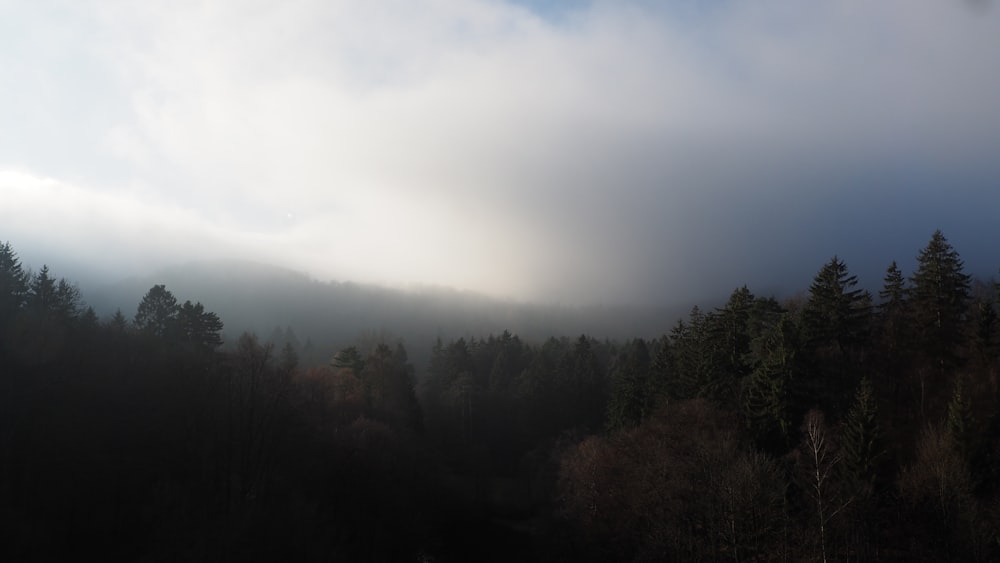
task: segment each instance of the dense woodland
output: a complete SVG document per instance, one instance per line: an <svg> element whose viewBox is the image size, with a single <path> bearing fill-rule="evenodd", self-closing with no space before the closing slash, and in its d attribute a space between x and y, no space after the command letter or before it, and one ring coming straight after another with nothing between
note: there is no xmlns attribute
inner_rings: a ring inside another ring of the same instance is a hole
<svg viewBox="0 0 1000 563"><path fill-rule="evenodd" d="M506 332L434 343L426 370L416 373L403 341L368 335L322 362L300 361L302 348L279 332L266 340L248 333L224 343L223 320L191 297L154 284L131 313L98 318L73 284L44 268L27 272L10 243L0 245L0 557L6 561L70 560L143 561L756 561L997 560L1000 556L1000 428L998 285L969 278L958 253L938 231L918 254L916 270L907 276L891 263L877 296L862 290L846 264L835 256L820 267L807 294L782 302L741 287L711 312L695 309L660 339L611 341L585 335L531 340Z"/></svg>

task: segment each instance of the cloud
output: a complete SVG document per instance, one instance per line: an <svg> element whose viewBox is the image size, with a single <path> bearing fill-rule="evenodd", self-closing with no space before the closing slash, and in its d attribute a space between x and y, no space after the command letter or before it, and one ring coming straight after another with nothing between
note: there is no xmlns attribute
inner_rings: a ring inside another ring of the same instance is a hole
<svg viewBox="0 0 1000 563"><path fill-rule="evenodd" d="M436 283L543 300L643 302L701 298L746 282L768 284L814 271L832 252L855 253L866 264L887 264L905 241L892 234L877 257L857 240L884 231L920 231L918 240L905 240L907 253L936 227L976 232L981 207L1000 203L984 186L1000 148L1000 78L991 57L1000 47L1000 16L991 6L971 11L958 3L888 0L876 4L847 0L805 5L785 0L664 6L658 3L593 1L559 12L527 2L421 0L382 2L219 2L85 3L67 21L36 11L25 15L40 33L13 39L3 61L26 60L12 75L16 94L0 95L0 118L30 140L0 137L0 166L25 172L18 184L39 187L40 178L57 177L77 198L48 236L74 238L66 224L130 252L169 259L181 254L251 254L328 277L395 283ZM19 191L19 232L40 237L30 217L65 197L47 187L29 203ZM113 231L134 234L141 225L157 229L155 252L134 249L134 235L111 241ZM101 221L78 226L88 197L100 202ZM952 196L942 202L929 178L946 182ZM91 111L73 101L102 99ZM880 226L901 205L908 212ZM11 108L29 104L28 118Z"/></svg>

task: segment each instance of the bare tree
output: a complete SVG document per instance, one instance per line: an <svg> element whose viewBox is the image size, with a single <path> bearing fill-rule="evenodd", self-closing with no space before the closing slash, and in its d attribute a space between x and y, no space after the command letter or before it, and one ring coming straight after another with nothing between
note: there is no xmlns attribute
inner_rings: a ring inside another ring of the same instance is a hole
<svg viewBox="0 0 1000 563"><path fill-rule="evenodd" d="M806 490L815 505L817 520L821 561L825 563L829 560L826 545L830 521L852 502L853 498L838 499L833 480L834 472L841 459L841 455L836 450L829 434L822 411L813 409L807 413L803 426L803 441L799 448L801 465L805 473Z"/></svg>

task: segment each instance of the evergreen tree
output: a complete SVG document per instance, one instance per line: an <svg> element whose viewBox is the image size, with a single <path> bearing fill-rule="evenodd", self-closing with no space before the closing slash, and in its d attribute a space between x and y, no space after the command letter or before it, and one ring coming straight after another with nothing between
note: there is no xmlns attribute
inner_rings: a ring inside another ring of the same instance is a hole
<svg viewBox="0 0 1000 563"><path fill-rule="evenodd" d="M921 348L937 366L939 374L943 377L946 370L957 362L957 350L963 339L964 320L970 287L970 277L963 272L964 263L939 229L933 234L930 243L918 254L918 267L911 280L913 286L911 291L915 321Z"/></svg>
<svg viewBox="0 0 1000 563"><path fill-rule="evenodd" d="M841 355L846 355L852 347L860 345L866 341L868 334L871 310L871 298L867 291L856 289L857 281L856 276L849 274L845 263L835 255L817 274L810 288L810 294L803 310L803 331L808 345L814 348L833 345Z"/></svg>
<svg viewBox="0 0 1000 563"><path fill-rule="evenodd" d="M726 305L706 318L706 344L711 354L711 372L705 383L704 396L729 407L735 407L738 384L752 370L745 360L750 348L750 322L755 302L754 295L744 286L733 291Z"/></svg>
<svg viewBox="0 0 1000 563"><path fill-rule="evenodd" d="M974 436L975 422L973 418L971 407L964 393L963 378L959 377L955 383L951 398L948 405L946 427L948 433L955 448L965 461L969 461L970 454L975 451Z"/></svg>
<svg viewBox="0 0 1000 563"><path fill-rule="evenodd" d="M47 265L43 265L40 271L32 277L28 287L27 298L27 307L33 313L39 316L47 316L50 310L55 308L57 301L57 280L50 275Z"/></svg>
<svg viewBox="0 0 1000 563"><path fill-rule="evenodd" d="M754 369L745 380L741 396L741 405L748 424L758 444L772 451L782 451L788 444L792 422L802 414L794 410L793 386L795 382L798 347L797 329L788 314L779 317L751 342L751 355L754 359Z"/></svg>
<svg viewBox="0 0 1000 563"><path fill-rule="evenodd" d="M648 347L642 339L635 339L619 357L612 378L612 385L608 408L607 423L608 430L617 430L634 427L650 414L654 405L654 398L651 391L650 362Z"/></svg>
<svg viewBox="0 0 1000 563"><path fill-rule="evenodd" d="M857 390L854 401L844 423L842 431L842 443L843 465L848 477L848 481L854 483L856 495L871 494L878 474L878 465L882 454L881 439L876 401L872 384L868 378L862 378Z"/></svg>
<svg viewBox="0 0 1000 563"><path fill-rule="evenodd" d="M707 396L714 371L714 359L707 332L711 317L702 313L699 307L695 306L691 311L687 323L679 322L672 331L670 336L674 353L674 366L677 372L675 378L676 382L674 394L680 399L686 399Z"/></svg>
<svg viewBox="0 0 1000 563"><path fill-rule="evenodd" d="M857 277L849 274L845 263L834 256L817 274L810 288L810 296L803 309L802 328L809 366L806 377L801 380L800 392L833 417L839 417L845 410L861 364L864 348L869 336L871 317L871 298L867 291L856 289Z"/></svg>
<svg viewBox="0 0 1000 563"><path fill-rule="evenodd" d="M990 298L986 299L980 299L976 304L976 328L975 347L979 355L980 362L987 367L995 356L996 348L996 332L997 314L994 300Z"/></svg>
<svg viewBox="0 0 1000 563"><path fill-rule="evenodd" d="M17 255L13 250L9 242L0 243L0 329L12 319L25 305L28 292L29 277L24 270Z"/></svg>
<svg viewBox="0 0 1000 563"><path fill-rule="evenodd" d="M350 369L358 377L364 368L365 360L361 355L356 346L348 346L335 355L331 363L335 368Z"/></svg>
<svg viewBox="0 0 1000 563"><path fill-rule="evenodd" d="M114 333L123 334L127 332L129 327L129 322L119 308L107 322L107 325Z"/></svg>
<svg viewBox="0 0 1000 563"><path fill-rule="evenodd" d="M136 329L145 334L160 337L165 337L171 334L174 329L179 310L176 299L170 291L166 290L165 285L154 285L146 294L140 302L133 322Z"/></svg>
<svg viewBox="0 0 1000 563"><path fill-rule="evenodd" d="M887 269L885 277L883 281L883 289L878 293L881 300L879 309L884 311L893 309L901 306L905 303L907 295L907 289L905 285L905 280L900 269L898 267L896 261L892 261Z"/></svg>
<svg viewBox="0 0 1000 563"><path fill-rule="evenodd" d="M186 343L200 350L212 350L222 345L221 332L224 324L215 313L205 311L203 305L199 302L193 305L189 300L177 309L177 325L180 331L180 335Z"/></svg>

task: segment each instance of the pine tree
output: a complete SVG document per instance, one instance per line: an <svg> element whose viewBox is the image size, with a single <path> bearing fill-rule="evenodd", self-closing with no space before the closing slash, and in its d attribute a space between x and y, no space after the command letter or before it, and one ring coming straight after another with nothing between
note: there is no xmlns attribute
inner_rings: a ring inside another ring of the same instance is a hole
<svg viewBox="0 0 1000 563"><path fill-rule="evenodd" d="M921 348L937 366L942 377L946 370L957 362L957 349L963 339L963 332L967 302L969 298L970 277L963 272L964 263L939 229L933 235L931 240L918 256L918 267L911 280L913 286L911 291L915 321Z"/></svg>
<svg viewBox="0 0 1000 563"><path fill-rule="evenodd" d="M750 320L755 301L754 296L745 285L732 293L726 305L706 318L706 345L711 355L711 372L705 383L704 396L728 406L735 406L738 383L752 370L745 360L750 348Z"/></svg>
<svg viewBox="0 0 1000 563"><path fill-rule="evenodd" d="M856 289L857 277L849 273L844 262L834 256L817 274L810 288L810 296L803 309L802 328L809 367L807 371L808 377L801 380L800 391L833 418L838 418L844 413L859 370L870 331L871 313L871 298L867 291Z"/></svg>
<svg viewBox="0 0 1000 563"><path fill-rule="evenodd" d="M610 431L634 427L650 414L654 404L654 398L651 392L650 361L648 347L642 339L635 339L620 356L612 376L612 385L607 418L607 426Z"/></svg>
<svg viewBox="0 0 1000 563"><path fill-rule="evenodd" d="M17 255L13 250L9 242L0 244L0 329L12 319L25 305L28 292L29 277L24 270Z"/></svg>
<svg viewBox="0 0 1000 563"><path fill-rule="evenodd" d="M803 331L809 345L814 348L833 344L842 355L848 354L850 348L866 342L868 334L871 310L871 298L867 291L857 288L857 277L849 274L846 264L835 255L817 274L810 288L810 295L803 311Z"/></svg>
<svg viewBox="0 0 1000 563"><path fill-rule="evenodd" d="M167 337L174 329L179 309L177 305L177 300L170 291L166 290L164 285L154 285L145 295L139 305L133 322L135 327L142 333L159 337Z"/></svg>
<svg viewBox="0 0 1000 563"><path fill-rule="evenodd" d="M338 352L331 361L331 365L336 368L352 370L355 376L359 376L364 368L365 364L365 360L360 353L357 347L352 345L345 348Z"/></svg>
<svg viewBox="0 0 1000 563"><path fill-rule="evenodd" d="M796 376L796 356L798 352L796 329L789 315L781 315L751 342L751 357L755 360L754 369L745 380L741 397L741 405L748 424L759 445L773 451L781 451L787 446L792 422L801 414L794 411L793 387Z"/></svg>
<svg viewBox="0 0 1000 563"><path fill-rule="evenodd" d="M842 483L846 497L852 499L851 505L844 514L850 529L850 536L854 551L860 559L874 559L877 552L878 525L875 515L877 504L876 486L883 454L881 433L878 422L878 414L875 394L870 380L866 377L861 380L851 407L841 430Z"/></svg>
<svg viewBox="0 0 1000 563"><path fill-rule="evenodd" d="M905 280L897 265L896 261L892 261L887 269L884 281L883 289L879 291L879 296L882 302L879 306L879 310L890 310L900 306L906 301L907 291L905 284Z"/></svg>
<svg viewBox="0 0 1000 563"><path fill-rule="evenodd" d="M674 352L674 365L676 369L676 397L682 399L705 397L709 394L709 385L714 373L713 354L709 344L708 329L711 315L704 315L696 305L691 311L687 323L679 322L670 335Z"/></svg>
<svg viewBox="0 0 1000 563"><path fill-rule="evenodd" d="M200 350L212 350L222 345L221 332L224 324L215 313L205 311L203 306L200 302L193 304L187 300L177 311L177 324L180 331L180 335L186 343Z"/></svg>
<svg viewBox="0 0 1000 563"><path fill-rule="evenodd" d="M974 438L975 423L972 413L970 404L964 394L963 378L960 377L956 379L951 398L948 405L946 429L956 449L964 461L969 461L969 457L975 449Z"/></svg>
<svg viewBox="0 0 1000 563"><path fill-rule="evenodd" d="M878 463L883 454L876 401L872 384L868 378L862 378L855 395L854 401L844 423L842 434L842 452L844 465L849 481L855 483L855 494L870 494L878 474Z"/></svg>
<svg viewBox="0 0 1000 563"><path fill-rule="evenodd" d="M32 277L28 287L27 298L27 308L39 316L44 316L55 306L57 299L57 291L56 280L50 275L48 265L43 265L40 271Z"/></svg>

